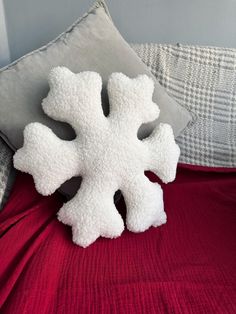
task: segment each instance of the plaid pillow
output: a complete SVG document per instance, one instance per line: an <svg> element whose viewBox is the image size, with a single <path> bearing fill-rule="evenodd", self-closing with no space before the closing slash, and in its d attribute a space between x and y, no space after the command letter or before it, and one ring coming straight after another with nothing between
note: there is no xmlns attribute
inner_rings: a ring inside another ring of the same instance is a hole
<svg viewBox="0 0 236 314"><path fill-rule="evenodd" d="M0 137L0 210L1 210L5 203L7 199L10 192L10 190L14 180L14 174L15 172L12 166L12 152L10 149Z"/></svg>
<svg viewBox="0 0 236 314"><path fill-rule="evenodd" d="M132 47L145 63L146 63L162 85L166 88L167 92L181 104L192 112L195 117L194 121L190 123L177 139L181 149L181 153L180 162L198 165L202 165L216 167L236 167L236 49L209 47L174 45L148 44L133 44Z"/></svg>

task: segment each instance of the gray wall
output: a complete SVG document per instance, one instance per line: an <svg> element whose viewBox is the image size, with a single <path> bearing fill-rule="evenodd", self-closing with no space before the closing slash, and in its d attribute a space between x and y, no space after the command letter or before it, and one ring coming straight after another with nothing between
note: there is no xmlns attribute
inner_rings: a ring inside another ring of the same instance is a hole
<svg viewBox="0 0 236 314"><path fill-rule="evenodd" d="M107 0L110 11L114 21L123 36L130 42L149 42L194 44L232 47L236 48L236 0ZM13 60L34 49L46 43L68 27L71 23L87 10L89 6L93 3L93 0L4 0L8 37L11 59Z"/></svg>

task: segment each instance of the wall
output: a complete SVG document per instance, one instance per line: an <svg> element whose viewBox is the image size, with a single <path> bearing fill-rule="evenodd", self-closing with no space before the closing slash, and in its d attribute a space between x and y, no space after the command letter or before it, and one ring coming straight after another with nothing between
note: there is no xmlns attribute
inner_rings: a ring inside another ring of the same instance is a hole
<svg viewBox="0 0 236 314"><path fill-rule="evenodd" d="M110 11L114 21L120 31L127 41L132 42L149 42L172 43L178 42L188 44L210 45L232 47L236 48L236 0L107 0ZM68 27L71 23L87 10L89 6L93 3L93 0L4 0L5 8L5 13L11 58L13 60L34 49L46 43Z"/></svg>
<svg viewBox="0 0 236 314"><path fill-rule="evenodd" d="M7 30L6 26L5 13L4 9L3 2L4 1L0 0L0 67L1 67L10 62L10 53L8 41Z"/></svg>

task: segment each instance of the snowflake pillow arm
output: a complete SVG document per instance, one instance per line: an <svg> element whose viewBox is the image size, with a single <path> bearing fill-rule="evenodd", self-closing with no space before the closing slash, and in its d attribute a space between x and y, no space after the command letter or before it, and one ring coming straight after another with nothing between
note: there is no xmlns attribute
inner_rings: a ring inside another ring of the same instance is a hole
<svg viewBox="0 0 236 314"><path fill-rule="evenodd" d="M144 145L145 145L150 153L149 155L148 162L146 166L146 169L151 171L157 175L164 183L168 183L173 181L175 179L178 160L180 155L180 151L179 146L175 143L173 131L170 125L162 123L160 123L154 130L151 135L147 138L143 140Z"/></svg>
<svg viewBox="0 0 236 314"><path fill-rule="evenodd" d="M87 247L99 237L116 238L121 235L124 229L124 223L122 218L117 210L113 201L114 191L113 187L108 184L96 184L93 178L85 177L82 182L81 186L74 198L64 204L57 214L58 220L72 227L72 236L73 242L83 247Z"/></svg>
<svg viewBox="0 0 236 314"><path fill-rule="evenodd" d="M31 123L24 128L24 145L14 154L14 164L15 168L24 172L31 174L33 177L36 188L39 193L43 195L50 195L56 191L63 183L73 177L79 175L78 166L81 162L82 159L78 156L74 142L64 141L60 139L53 133L51 129L39 123Z"/></svg>
<svg viewBox="0 0 236 314"><path fill-rule="evenodd" d="M72 126L76 133L80 138L84 136L88 137L89 136L97 133L103 126L107 122L102 109L101 101L102 79L98 73L86 71L76 74L64 67L56 67L50 72L49 79L49 84L50 90L46 98L43 100L42 105L44 112L49 116L55 120L66 122Z"/></svg>
<svg viewBox="0 0 236 314"><path fill-rule="evenodd" d="M114 121L118 121L123 124L120 129L137 137L137 132L141 124L153 121L158 117L160 112L159 108L152 100L152 96L154 89L154 84L153 80L146 75L140 75L135 78L131 79L125 75L121 73L113 73L110 77L108 81L108 92L110 108L110 113L109 118L114 124Z"/></svg>

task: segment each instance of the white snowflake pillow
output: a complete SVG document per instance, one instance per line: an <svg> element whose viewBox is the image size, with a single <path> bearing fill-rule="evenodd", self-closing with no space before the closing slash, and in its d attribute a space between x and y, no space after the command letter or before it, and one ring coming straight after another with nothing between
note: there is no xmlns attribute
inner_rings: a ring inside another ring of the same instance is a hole
<svg viewBox="0 0 236 314"><path fill-rule="evenodd" d="M69 123L73 128L77 136L73 141L67 141L61 140L47 127L39 123L32 123L26 126L24 133L24 146L14 154L14 164L16 168L32 175L38 192L44 195L50 195L66 181L75 176L82 176L83 180L80 188L74 198L64 204L58 213L58 219L64 223L72 227L73 241L84 248L92 243L100 236L111 238L119 237L124 229L124 223L113 202L113 194L120 188L125 199L127 210L126 224L129 230L135 232L141 232L152 226L156 227L166 222L166 215L164 211L162 189L157 183L151 183L144 174L145 169L155 173L162 181L166 183L174 180L180 151L174 139L172 128L167 124L161 124L155 128L151 136L143 140L138 139L137 132L141 124L155 120L159 114L159 108L152 100L154 85L153 80L144 74L132 79L120 73L113 73L110 77L108 83L108 91L110 106L110 113L108 117L104 116L101 104L101 97L102 81L100 75L94 72L83 72L75 74L63 66L52 69L49 78L50 91L42 104L44 112L53 119Z"/></svg>

